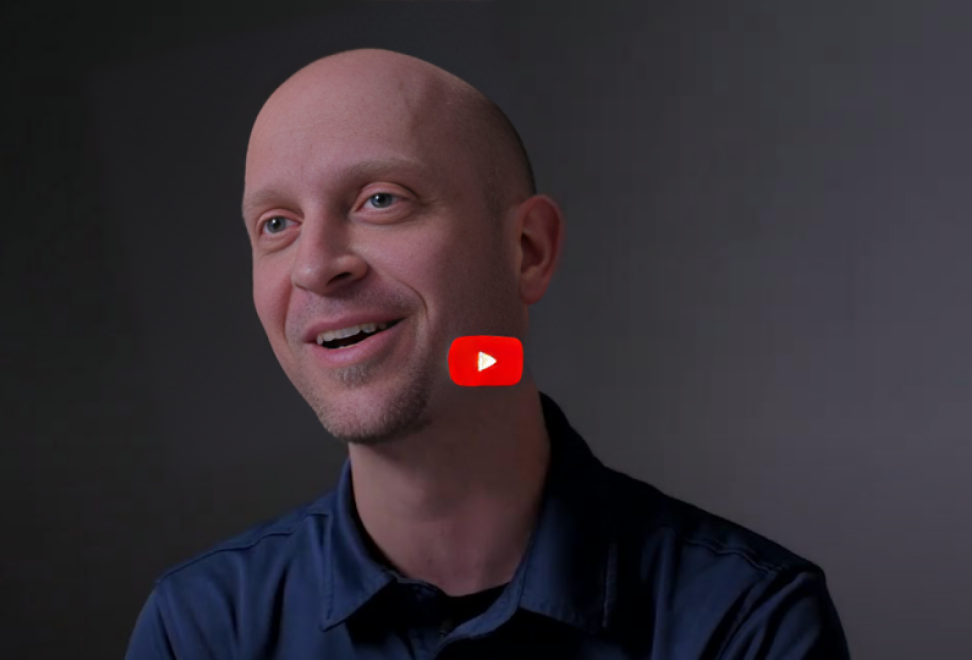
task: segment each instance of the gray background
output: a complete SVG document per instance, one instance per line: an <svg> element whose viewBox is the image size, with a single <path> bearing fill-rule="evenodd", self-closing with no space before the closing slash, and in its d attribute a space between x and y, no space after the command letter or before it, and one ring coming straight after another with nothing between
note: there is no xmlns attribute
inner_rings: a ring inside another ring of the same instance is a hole
<svg viewBox="0 0 972 660"><path fill-rule="evenodd" d="M252 309L248 245L238 210L248 129L265 97L296 68L327 53L358 46L385 46L427 59L475 83L508 110L531 152L541 188L561 202L567 218L566 253L554 286L534 309L528 360L541 388L551 394L605 462L769 536L824 566L856 659L965 658L972 643L970 498L972 361L968 296L972 200L972 5L937 0L922 2L516 2L283 3L271 14L200 3L177 14L151 17L120 6L52 13L20 6L4 9L13 118L3 124L5 197L10 203L3 246L3 417L0 633L13 658L119 657L153 578L166 567L228 536L312 498L332 486L344 456L280 372Z"/></svg>

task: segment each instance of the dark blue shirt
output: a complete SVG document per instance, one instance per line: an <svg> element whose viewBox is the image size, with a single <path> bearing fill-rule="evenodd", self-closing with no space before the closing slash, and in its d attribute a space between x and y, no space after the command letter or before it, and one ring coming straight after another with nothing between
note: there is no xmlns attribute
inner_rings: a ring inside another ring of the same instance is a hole
<svg viewBox="0 0 972 660"><path fill-rule="evenodd" d="M454 628L444 611L445 595L434 586L398 575L377 558L360 526L353 502L348 464L335 491L282 518L256 528L166 572L156 583L136 623L127 660L312 660L378 658L612 659L692 660L842 660L848 657L844 636L820 568L768 540L727 521L672 498L599 462L550 398L541 396L551 447L551 461L537 527L513 579L482 612Z"/></svg>

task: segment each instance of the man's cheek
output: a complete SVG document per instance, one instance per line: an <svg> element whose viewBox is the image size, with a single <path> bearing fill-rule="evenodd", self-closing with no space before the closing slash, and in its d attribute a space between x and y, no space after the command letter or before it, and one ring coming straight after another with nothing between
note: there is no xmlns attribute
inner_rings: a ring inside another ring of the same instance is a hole
<svg viewBox="0 0 972 660"><path fill-rule="evenodd" d="M279 269L255 268L253 290L255 308L266 333L272 342L277 341L275 335L283 334L290 294L289 278L285 278Z"/></svg>

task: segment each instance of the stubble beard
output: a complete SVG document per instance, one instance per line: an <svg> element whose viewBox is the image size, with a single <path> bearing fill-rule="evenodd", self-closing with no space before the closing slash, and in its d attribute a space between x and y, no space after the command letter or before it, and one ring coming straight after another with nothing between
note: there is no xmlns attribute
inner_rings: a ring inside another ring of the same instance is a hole
<svg viewBox="0 0 972 660"><path fill-rule="evenodd" d="M328 397L306 378L299 378L298 389L303 395L327 432L342 443L366 446L375 446L387 443L418 433L430 424L428 406L432 393L434 374L428 369L423 369L420 363L409 366L403 385L368 409L359 404L342 401L342 394L370 386L377 377L375 365L354 365L335 371L332 382L339 388L336 396Z"/></svg>

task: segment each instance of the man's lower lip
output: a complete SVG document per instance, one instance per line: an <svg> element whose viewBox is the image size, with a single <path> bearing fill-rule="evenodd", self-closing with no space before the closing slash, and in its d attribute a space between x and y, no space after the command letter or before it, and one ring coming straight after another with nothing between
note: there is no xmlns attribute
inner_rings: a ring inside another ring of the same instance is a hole
<svg viewBox="0 0 972 660"><path fill-rule="evenodd" d="M397 336L398 331L404 320L400 320L392 326L382 331L376 333L354 344L339 348L329 349L314 342L311 346L315 355L328 366L345 366L371 357L380 351Z"/></svg>

